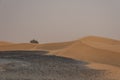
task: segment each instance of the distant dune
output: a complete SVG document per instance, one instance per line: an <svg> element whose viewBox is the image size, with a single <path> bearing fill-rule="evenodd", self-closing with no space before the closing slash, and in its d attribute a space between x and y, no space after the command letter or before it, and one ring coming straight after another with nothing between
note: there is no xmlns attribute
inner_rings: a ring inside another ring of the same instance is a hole
<svg viewBox="0 0 120 80"><path fill-rule="evenodd" d="M41 45L37 47L37 49L48 50L60 50L65 48L71 45L74 41L69 41L71 42L66 42L54 43L41 44Z"/></svg>
<svg viewBox="0 0 120 80"><path fill-rule="evenodd" d="M120 66L120 41L109 39L100 37L90 36L91 37L86 37L79 40L78 40L70 46L61 51L56 53L56 55L64 56L66 57L70 57L76 59L82 60L90 62L94 62L108 64L118 66Z"/></svg>
<svg viewBox="0 0 120 80"><path fill-rule="evenodd" d="M15 44L7 45L3 45L5 46L1 45L0 47L0 51L8 51L21 50L44 50L51 51L56 50L60 50L64 48L65 48L73 43L74 42L64 42L60 43L52 43L42 44L38 44L24 43ZM3 43L2 42L2 44L3 44Z"/></svg>
<svg viewBox="0 0 120 80"><path fill-rule="evenodd" d="M33 49L36 45L36 44L22 43L18 44L13 44L4 46L0 46L0 51L8 51L21 50L29 50Z"/></svg>
<svg viewBox="0 0 120 80"><path fill-rule="evenodd" d="M3 46L13 44L13 43L2 41L0 41L0 46Z"/></svg>

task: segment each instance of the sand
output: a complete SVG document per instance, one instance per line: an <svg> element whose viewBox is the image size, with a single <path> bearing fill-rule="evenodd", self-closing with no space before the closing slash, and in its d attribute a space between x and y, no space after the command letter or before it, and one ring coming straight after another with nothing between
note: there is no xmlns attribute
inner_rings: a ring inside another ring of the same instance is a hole
<svg viewBox="0 0 120 80"><path fill-rule="evenodd" d="M33 48L37 45L36 44L24 43L20 43L18 44L13 44L4 46L0 46L0 51L8 51L21 50L30 50L35 49Z"/></svg>
<svg viewBox="0 0 120 80"><path fill-rule="evenodd" d="M72 40L71 42L67 42L57 43L52 43L42 44L38 44L24 43L19 43L7 45L6 46L4 42L1 42L0 51L8 51L21 50L40 50L53 51L59 50L65 48L73 43ZM2 45L3 44L5 45Z"/></svg>
<svg viewBox="0 0 120 80"><path fill-rule="evenodd" d="M78 40L67 42L55 43L39 44L22 43L16 44L4 42L0 42L0 51L11 51L22 50L26 51L31 50L29 51L37 50L41 51L41 50L50 52L47 54L50 55L55 55L65 57L71 58L73 59L82 61L87 62L90 64L86 65L87 67L98 70L102 70L106 71L105 76L106 74L106 78L110 78L110 80L120 80L119 73L120 75L120 41L107 38L93 36L89 36ZM0 68L1 70L1 66Z"/></svg>
<svg viewBox="0 0 120 80"><path fill-rule="evenodd" d="M1 47L0 45L0 51L7 51L24 50L42 50L49 51L51 55L52 54L60 56L69 57L75 59L82 60L90 62L100 63L112 65L116 66L120 66L120 41L106 38L93 36L87 36L89 37L85 37L81 39L74 41L67 42L55 43L39 44L23 43L21 43L13 44L9 42L5 42L1 41L0 43Z"/></svg>
<svg viewBox="0 0 120 80"><path fill-rule="evenodd" d="M91 63L86 66L93 69L101 70L105 70L106 72L106 77L111 79L112 80L120 80L120 67L116 67L111 65L101 64L95 63Z"/></svg>
<svg viewBox="0 0 120 80"><path fill-rule="evenodd" d="M120 41L113 40L99 37L88 37L78 40L70 46L56 53L56 55L67 57L73 58L76 59L85 61L90 62L100 63L112 65L116 66L120 66L120 48L119 50L120 46ZM110 45L110 50L109 48Z"/></svg>
<svg viewBox="0 0 120 80"><path fill-rule="evenodd" d="M0 46L4 46L13 44L14 43L4 41L0 41Z"/></svg>

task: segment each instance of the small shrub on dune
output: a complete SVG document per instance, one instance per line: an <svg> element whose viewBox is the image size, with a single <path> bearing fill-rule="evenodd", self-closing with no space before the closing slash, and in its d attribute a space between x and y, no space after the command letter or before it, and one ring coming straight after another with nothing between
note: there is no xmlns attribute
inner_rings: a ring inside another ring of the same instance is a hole
<svg viewBox="0 0 120 80"><path fill-rule="evenodd" d="M34 39L29 42L31 43L38 44L40 43L36 40Z"/></svg>

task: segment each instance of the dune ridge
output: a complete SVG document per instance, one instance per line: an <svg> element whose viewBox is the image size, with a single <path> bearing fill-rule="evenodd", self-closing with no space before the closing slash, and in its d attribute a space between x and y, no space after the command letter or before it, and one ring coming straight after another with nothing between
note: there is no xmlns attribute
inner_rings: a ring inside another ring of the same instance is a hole
<svg viewBox="0 0 120 80"><path fill-rule="evenodd" d="M120 62L118 61L120 61L119 56L120 58L120 41L109 39L98 37L93 36L91 37L86 37L79 40L78 40L70 46L65 49L64 49L61 51L56 53L56 55L67 57L71 57L72 58L86 61L91 62L101 63L106 64L118 66L120 66ZM109 46L110 44L111 48L109 50Z"/></svg>
<svg viewBox="0 0 120 80"><path fill-rule="evenodd" d="M91 36L87 37L86 37L82 39L81 38L81 42L90 46L93 47L101 49L108 50L115 52L120 52L120 41L107 38L99 37L93 36L89 37Z"/></svg>

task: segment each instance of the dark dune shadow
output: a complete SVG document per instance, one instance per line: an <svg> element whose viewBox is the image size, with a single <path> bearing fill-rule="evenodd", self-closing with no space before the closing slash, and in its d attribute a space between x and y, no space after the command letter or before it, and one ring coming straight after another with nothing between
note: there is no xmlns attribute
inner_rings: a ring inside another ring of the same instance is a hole
<svg viewBox="0 0 120 80"><path fill-rule="evenodd" d="M0 51L0 57L12 57L10 58L14 57L18 58L23 56L24 57L37 56L44 55L48 53L48 51L25 51L21 50L23 51L19 50L21 51Z"/></svg>
<svg viewBox="0 0 120 80"><path fill-rule="evenodd" d="M3 52L4 51L0 52L0 59L3 60L8 61L8 63L6 64L3 63L1 64L0 65L4 64L5 68L4 66L5 71L0 71L0 78L3 80L109 80L107 79L103 79L104 73L104 71L97 70L91 69L85 66L89 63L87 63L82 61L75 60L70 58L61 57L52 55L44 55L48 53L45 51L5 51Z"/></svg>

